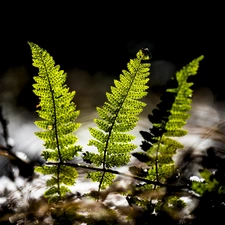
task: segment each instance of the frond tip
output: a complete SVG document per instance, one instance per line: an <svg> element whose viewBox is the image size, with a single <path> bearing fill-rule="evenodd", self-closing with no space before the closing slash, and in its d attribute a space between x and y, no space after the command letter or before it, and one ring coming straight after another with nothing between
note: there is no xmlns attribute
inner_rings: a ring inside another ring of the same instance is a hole
<svg viewBox="0 0 225 225"><path fill-rule="evenodd" d="M111 93L106 93L106 95L108 102L105 102L102 108L97 107L97 111L100 118L94 120L98 128L89 128L91 134L95 139L89 141L89 145L97 147L99 153L84 154L84 160L93 163L98 166L103 165L103 172L93 172L89 173L88 177L95 181L99 182L99 189L110 184L115 177L114 175L106 176L109 173L104 172L105 169L113 167L119 167L128 163L130 159L130 152L138 147L130 142L136 138L133 135L126 133L134 129L139 119L138 115L142 112L143 108L146 104L138 100L147 95L148 86L146 85L149 80L148 76L150 74L149 70L150 66L149 59L150 59L147 48L137 52L137 58L131 59L127 66L128 70L123 70L119 80L114 80L115 86L111 86Z"/></svg>

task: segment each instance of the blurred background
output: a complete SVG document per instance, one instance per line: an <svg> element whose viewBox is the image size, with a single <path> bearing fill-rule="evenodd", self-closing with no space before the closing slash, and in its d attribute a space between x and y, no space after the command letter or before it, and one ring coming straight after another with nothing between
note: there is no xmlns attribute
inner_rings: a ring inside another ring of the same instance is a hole
<svg viewBox="0 0 225 225"><path fill-rule="evenodd" d="M37 75L38 70L32 66L31 52L27 41L34 42L47 51L68 75L67 83L71 90L76 90L75 102L81 111L79 119L85 131L79 133L82 141L87 140L88 135L86 128L92 125L93 118L96 116L95 107L103 104L105 100L105 93L113 83L113 79L117 79L122 69L127 69L126 65L130 58L134 58L138 50L143 47L149 48L152 58L150 89L149 95L145 100L148 106L138 128L148 129L149 125L146 121L146 116L158 102L161 91L168 80L180 69L194 59L202 55L206 56L201 63L198 74L195 78L195 86L194 104L196 110L192 121L193 125L201 117L201 123L208 121L208 127L220 121L220 114L217 110L223 111L223 102L225 98L224 79L224 38L223 29L224 25L223 14L219 5L208 5L204 3L200 5L184 4L183 5L159 2L147 2L125 5L108 2L106 4L84 2L80 4L75 2L50 5L32 2L28 4L17 3L0 5L0 103L3 107L4 116L9 120L9 132L15 143L14 150L26 152L31 157L38 157L42 147L40 142L33 134L37 129L32 122L38 117L35 112L38 100L32 92L33 76Z"/></svg>
<svg viewBox="0 0 225 225"><path fill-rule="evenodd" d="M8 77L1 81L1 91L19 91L18 103L34 109L34 96L31 91L32 77L37 74L37 70L32 65L31 53L27 41L33 42L45 49L54 57L56 64L60 64L62 69L66 71L71 81L87 80L87 76L92 77L102 75L101 81L107 77L118 77L122 69L126 68L126 64L130 58L135 57L136 52L143 47L148 47L152 55L152 85L163 85L170 75L195 58L203 54L205 58L202 63L194 87L209 87L218 99L222 99L224 94L223 81L223 54L224 50L223 17L219 5L205 5L193 6L188 4L184 5L158 4L148 1L149 5L145 3L132 4L123 6L109 3L108 5L93 3L75 4L63 3L51 5L33 4L6 4L1 6L0 39L0 78ZM15 88L16 83L22 91ZM12 79L14 73L19 74Z"/></svg>

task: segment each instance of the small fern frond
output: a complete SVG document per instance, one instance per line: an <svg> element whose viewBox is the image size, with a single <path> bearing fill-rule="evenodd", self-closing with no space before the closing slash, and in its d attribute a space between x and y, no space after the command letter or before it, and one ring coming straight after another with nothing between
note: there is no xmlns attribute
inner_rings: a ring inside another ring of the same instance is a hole
<svg viewBox="0 0 225 225"><path fill-rule="evenodd" d="M174 163L172 157L175 153L178 148L183 148L183 145L177 141L172 138L176 137L180 137L186 135L187 131L183 129L183 127L190 116L188 112L191 108L191 103L192 91L191 87L193 83L187 81L189 77L197 74L199 63L203 58L203 56L201 56L194 60L178 72L176 74L175 78L172 78L168 83L168 87L165 92L161 98L161 102L157 106L157 108L153 110L152 115L149 115L149 121L152 122L153 126L150 130L150 132L140 131L141 134L144 139L141 146L142 150L144 150L151 160L148 161L148 165L152 168L149 171L149 179L159 182L159 176L161 182L166 181L170 176L174 170Z"/></svg>
<svg viewBox="0 0 225 225"><path fill-rule="evenodd" d="M69 89L65 83L66 79L66 73L60 69L60 67L55 65L53 58L49 55L47 51L41 48L36 44L29 42L32 53L33 61L33 65L39 69L39 76L35 76L34 79L37 83L33 84L34 89L33 92L39 97L40 101L39 105L40 109L36 111L43 120L34 122L43 131L36 132L35 134L44 141L45 150L42 153L43 158L47 161L58 162L58 165L51 166L37 167L35 171L45 174L52 174L52 178L47 183L50 188L45 194L47 196L56 196L60 197L64 195L68 189L60 184L73 185L77 176L77 171L74 169L59 164L73 159L81 150L81 146L74 146L78 139L73 133L79 128L80 124L75 123L80 111L76 111L76 106L72 101L76 92L69 92Z"/></svg>
<svg viewBox="0 0 225 225"><path fill-rule="evenodd" d="M89 146L94 146L98 149L98 153L85 153L83 157L84 161L95 164L97 166L103 165L103 172L92 172L88 173L88 177L94 181L99 182L99 190L111 184L111 183L115 176L104 171L109 168L115 167L119 167L128 163L130 159L130 152L138 147L130 142L135 139L135 136L127 133L128 132L135 128L139 119L138 116L146 104L138 100L147 95L148 86L146 85L149 80L148 76L150 74L149 69L150 65L149 61L150 57L146 50L140 50L137 54L137 58L130 60L127 66L129 71L123 70L119 80L114 80L115 86L111 87L111 93L106 93L106 96L109 102L105 102L102 108L97 107L97 111L100 118L94 120L98 128L91 128L89 129L93 139L89 141Z"/></svg>

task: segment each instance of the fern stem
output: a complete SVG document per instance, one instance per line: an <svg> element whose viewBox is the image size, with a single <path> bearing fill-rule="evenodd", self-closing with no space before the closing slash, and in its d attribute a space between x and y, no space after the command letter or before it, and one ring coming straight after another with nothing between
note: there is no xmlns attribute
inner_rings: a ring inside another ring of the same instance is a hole
<svg viewBox="0 0 225 225"><path fill-rule="evenodd" d="M51 94L53 103L54 115L55 132L56 142L58 152L59 158L60 163L62 163L62 158L60 150L59 142L58 137L57 119L56 112L56 107L55 103L54 94L51 83L49 77L47 68L45 62L43 61L44 66L47 76L48 81ZM41 59L43 58L41 57L40 57ZM57 177L59 175L58 173Z"/></svg>
<svg viewBox="0 0 225 225"><path fill-rule="evenodd" d="M160 145L162 141L163 135L161 135L159 140L156 152L155 166L156 172L156 179L157 183L159 183L159 179L158 166L158 155L160 147ZM165 126L165 123L163 123L163 130ZM154 189L156 189L156 186L158 185L154 185Z"/></svg>
<svg viewBox="0 0 225 225"><path fill-rule="evenodd" d="M98 190L98 194L100 192L102 183L106 172L105 170L107 169L105 168L104 167L101 179L99 183Z"/></svg>
<svg viewBox="0 0 225 225"><path fill-rule="evenodd" d="M60 176L59 178L60 171L60 167L61 163L59 163L57 167L57 182L58 194L61 199L60 185Z"/></svg>
<svg viewBox="0 0 225 225"><path fill-rule="evenodd" d="M49 76L46 77L48 77L48 81L50 86L50 89L52 97L53 103L54 113L54 117L55 131L56 143L59 157L60 164L62 162L62 158L60 150L59 142L58 137L58 131L57 124L56 109L54 95L51 84L49 78Z"/></svg>

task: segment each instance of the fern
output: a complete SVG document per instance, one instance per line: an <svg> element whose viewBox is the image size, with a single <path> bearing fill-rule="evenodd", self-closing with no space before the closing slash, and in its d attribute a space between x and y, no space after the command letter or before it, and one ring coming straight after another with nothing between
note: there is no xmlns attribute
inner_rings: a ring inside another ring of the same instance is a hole
<svg viewBox="0 0 225 225"><path fill-rule="evenodd" d="M72 101L76 92L70 92L65 83L66 79L66 73L60 69L60 67L54 65L55 63L52 57L43 49L33 43L29 42L32 53L33 61L33 65L39 69L39 76L35 76L34 79L36 82L33 86L35 95L39 96L40 102L38 106L40 109L36 111L42 120L34 123L43 130L35 133L38 137L44 141L45 150L43 150L42 155L46 161L57 162L57 165L45 165L41 167L37 167L35 171L45 174L52 174L51 179L47 181L47 185L50 188L45 192L45 196L57 200L64 196L70 189L66 186L74 185L77 174L76 169L62 165L62 163L73 159L81 149L81 147L75 145L77 138L73 133L81 125L74 122L80 113L77 111L75 105Z"/></svg>
<svg viewBox="0 0 225 225"><path fill-rule="evenodd" d="M176 137L180 137L186 135L187 131L182 128L186 123L186 121L190 116L188 112L191 108L191 103L192 91L191 86L194 84L190 82L189 83L188 78L196 74L199 66L199 62L204 58L201 56L194 60L178 72L177 72L175 77L168 83L168 87L164 94L161 98L161 102L157 106L157 108L153 110L152 115L149 115L149 120L153 125L149 132L143 131L140 132L144 139L141 146L145 153L135 153L134 156L141 160L146 160L146 162L150 167L148 173L145 177L150 180L154 180L157 182L165 182L171 175L174 171L174 164L172 157L175 153L177 149L182 148L184 146L173 138Z"/></svg>
<svg viewBox="0 0 225 225"><path fill-rule="evenodd" d="M131 131L136 126L138 119L138 115L142 112L143 108L146 104L140 101L141 98L147 95L148 86L146 85L148 81L150 63L148 62L150 58L147 49L137 52L137 57L129 62L127 66L129 71L123 70L120 76L120 81L114 80L115 86L111 87L111 93L105 93L109 102L105 102L102 108L97 107L97 111L100 118L94 120L97 125L97 128L89 128L89 130L94 139L89 141L88 145L97 147L98 153L85 152L83 157L84 161L91 163L97 166L102 166L102 171L88 173L88 178L95 182L99 182L99 190L111 184L113 179L115 178L115 175L105 170L114 167L119 167L128 163L130 159L130 152L138 146L130 142L136 137L126 132Z"/></svg>

